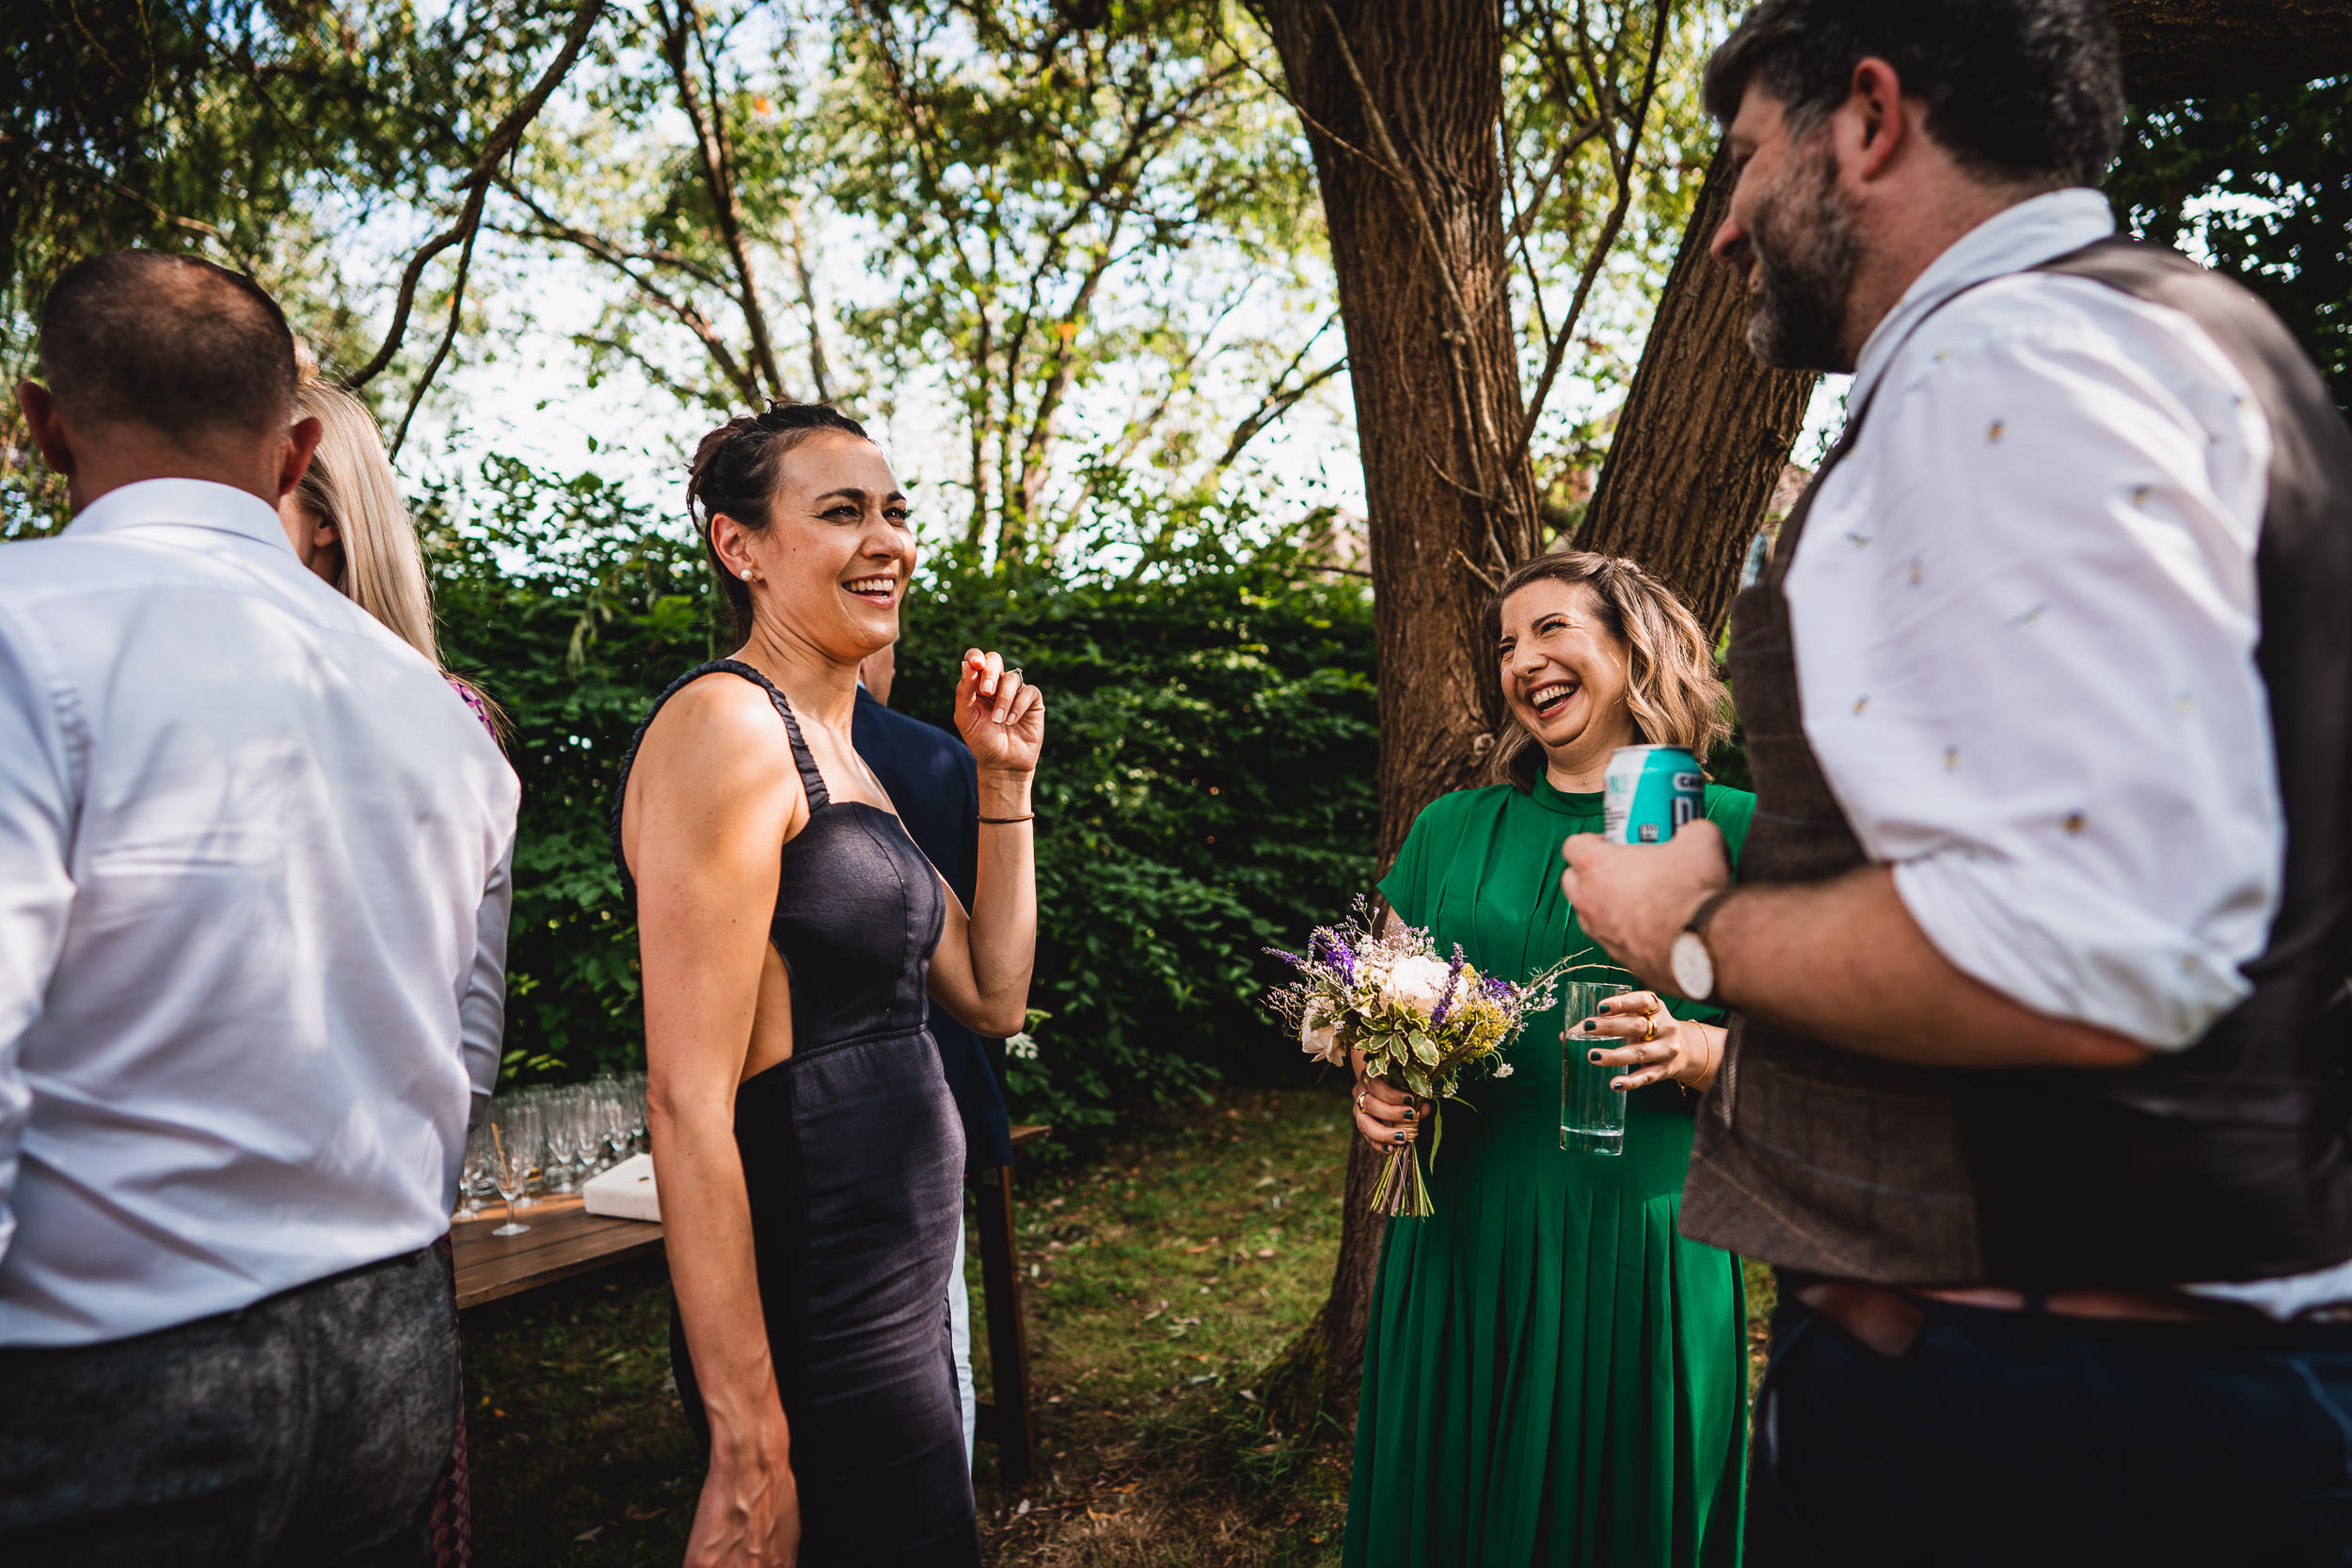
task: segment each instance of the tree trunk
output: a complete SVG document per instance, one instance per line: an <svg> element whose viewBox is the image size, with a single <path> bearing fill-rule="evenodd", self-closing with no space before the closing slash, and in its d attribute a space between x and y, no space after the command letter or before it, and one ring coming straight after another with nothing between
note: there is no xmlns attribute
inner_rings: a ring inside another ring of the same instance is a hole
<svg viewBox="0 0 2352 1568"><path fill-rule="evenodd" d="M1573 541L1576 547L1638 560L1676 591L1710 633L1720 627L1737 586L1739 569L1802 426L1816 374L1768 370L1747 347L1748 301L1737 273L1708 254L1709 240L1728 213L1732 184L1725 153L1719 150L1690 219L1586 515Z"/></svg>
<svg viewBox="0 0 2352 1568"><path fill-rule="evenodd" d="M2289 87L2352 71L2352 0L2108 0L2121 45L2128 96L2136 104L2158 103L2189 97L2232 96L2268 87Z"/></svg>
<svg viewBox="0 0 2352 1568"><path fill-rule="evenodd" d="M1521 393L1510 318L1496 134L1502 109L1502 15L1491 0L1269 0L1263 11L1313 150L1343 313L1367 497L1378 664L1380 863L1390 862L1420 810L1436 797L1472 783L1501 716L1490 651L1479 646L1477 624L1494 579L1536 549L1534 488L1520 448ZM1267 1371L1267 1394L1279 1423L1296 1429L1316 1409L1352 1407L1360 1366L1369 1293L1385 1223L1368 1212L1372 1153L1355 1139L1331 1304Z"/></svg>

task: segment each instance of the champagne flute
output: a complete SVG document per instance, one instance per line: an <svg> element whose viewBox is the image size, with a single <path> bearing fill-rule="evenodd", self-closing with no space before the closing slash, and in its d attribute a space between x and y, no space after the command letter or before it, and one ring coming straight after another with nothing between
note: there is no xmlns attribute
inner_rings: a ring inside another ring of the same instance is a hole
<svg viewBox="0 0 2352 1568"><path fill-rule="evenodd" d="M486 1115L479 1124L469 1130L461 1171L459 1217L469 1219L479 1217L483 1208L482 1196L487 1177L489 1137Z"/></svg>
<svg viewBox="0 0 2352 1568"><path fill-rule="evenodd" d="M613 1164L617 1164L628 1156L633 1140L629 1126L628 1089L620 1081L614 1080L601 1086L598 1107L604 1142Z"/></svg>
<svg viewBox="0 0 2352 1568"><path fill-rule="evenodd" d="M566 1194L576 1187L573 1167L580 1153L577 1120L572 1090L557 1089L549 1094L546 1107L545 1131L547 1157L546 1162L546 1188L551 1194Z"/></svg>
<svg viewBox="0 0 2352 1568"><path fill-rule="evenodd" d="M542 1119L537 1106L520 1101L494 1108L489 1123L489 1172L497 1191L507 1206L506 1223L490 1233L495 1236L512 1236L526 1232L531 1227L514 1219L515 1207L540 1158L543 1136Z"/></svg>

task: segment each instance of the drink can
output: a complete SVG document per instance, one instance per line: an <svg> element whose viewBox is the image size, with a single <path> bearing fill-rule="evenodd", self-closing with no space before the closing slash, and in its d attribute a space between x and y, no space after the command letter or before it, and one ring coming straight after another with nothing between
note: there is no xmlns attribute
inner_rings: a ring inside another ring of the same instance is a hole
<svg viewBox="0 0 2352 1568"><path fill-rule="evenodd" d="M1682 825L1705 815L1704 776L1692 752L1683 747L1643 745L1616 749L1604 774L1604 837L1613 842L1649 844L1669 840Z"/></svg>

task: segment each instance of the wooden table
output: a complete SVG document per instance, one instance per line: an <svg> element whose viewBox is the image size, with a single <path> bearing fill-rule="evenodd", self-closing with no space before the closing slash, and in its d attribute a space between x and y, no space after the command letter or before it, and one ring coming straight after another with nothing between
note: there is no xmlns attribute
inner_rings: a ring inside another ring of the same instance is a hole
<svg viewBox="0 0 2352 1568"><path fill-rule="evenodd" d="M663 1251L663 1228L659 1223L589 1215L577 1194L543 1197L534 1207L516 1210L516 1219L531 1227L522 1235L500 1238L490 1233L505 1222L505 1204L497 1201L485 1207L481 1217L453 1225L452 1241L458 1308L463 1310L543 1287L588 1272Z"/></svg>
<svg viewBox="0 0 2352 1568"><path fill-rule="evenodd" d="M516 1210L516 1219L531 1227L521 1235L499 1238L490 1233L505 1222L505 1204L493 1202L478 1218L453 1224L452 1239L458 1307L461 1311L663 1250L663 1227L658 1223L590 1215L576 1194L543 1197L534 1207ZM977 1206L974 1225L981 1259L985 1321L995 1398L977 1407L977 1436L998 1445L1001 1474L1016 1485L1036 1473L1037 1418L1031 1392L1012 1188L1011 1165L977 1172L972 1178ZM1048 1126L1024 1125L1010 1129L1015 1151L1049 1137Z"/></svg>

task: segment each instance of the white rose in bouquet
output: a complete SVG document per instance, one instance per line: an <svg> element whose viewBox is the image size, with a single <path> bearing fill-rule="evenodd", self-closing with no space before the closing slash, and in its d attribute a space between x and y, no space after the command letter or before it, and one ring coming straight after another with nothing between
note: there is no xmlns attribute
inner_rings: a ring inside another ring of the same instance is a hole
<svg viewBox="0 0 2352 1568"><path fill-rule="evenodd" d="M1333 1066L1346 1065L1346 1054L1339 1046L1339 1025L1337 1021L1326 1022L1311 1015L1302 1020L1299 1037L1302 1050L1311 1057Z"/></svg>
<svg viewBox="0 0 2352 1568"><path fill-rule="evenodd" d="M1395 962L1383 980L1381 995L1385 1002L1405 1006L1425 1017L1433 1013L1444 992L1451 970L1446 962L1428 957L1406 957Z"/></svg>

